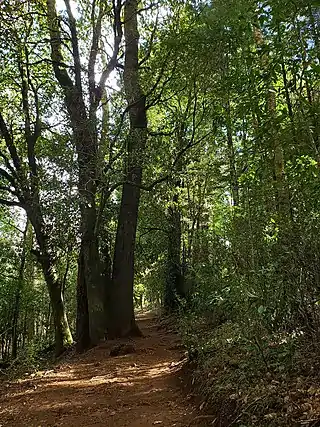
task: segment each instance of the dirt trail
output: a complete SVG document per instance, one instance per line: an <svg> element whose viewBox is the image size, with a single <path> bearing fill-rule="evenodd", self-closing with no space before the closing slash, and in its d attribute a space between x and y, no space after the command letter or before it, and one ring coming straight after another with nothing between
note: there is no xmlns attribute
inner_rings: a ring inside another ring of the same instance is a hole
<svg viewBox="0 0 320 427"><path fill-rule="evenodd" d="M85 354L65 360L53 370L40 373L35 376L6 385L5 389L1 385L0 398L0 426L31 427L65 426L72 427L105 426L116 427L137 426L186 427L197 415L191 400L182 390L180 371L182 350L179 350L179 341L176 335L160 329L152 315L142 315L139 320L139 325L145 336L131 341L136 349L136 353L113 357L109 357L110 349L115 346L115 342L106 342L94 348Z"/></svg>

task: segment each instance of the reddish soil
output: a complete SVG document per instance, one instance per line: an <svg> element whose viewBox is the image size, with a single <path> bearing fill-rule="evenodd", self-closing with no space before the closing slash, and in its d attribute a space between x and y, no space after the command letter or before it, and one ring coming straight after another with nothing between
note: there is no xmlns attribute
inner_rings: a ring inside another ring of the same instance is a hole
<svg viewBox="0 0 320 427"><path fill-rule="evenodd" d="M118 343L112 342L103 343L83 355L66 358L51 370L39 372L18 381L1 384L0 399L0 426L25 427L73 426L78 427L99 426L122 427L154 426L169 427L174 426L181 427L205 425L198 417L191 397L186 394L182 386L181 370L183 363L183 353L177 335L159 328L156 319L150 315L142 315L138 321L144 337L129 341L135 348L135 353L114 357L109 356L110 350Z"/></svg>

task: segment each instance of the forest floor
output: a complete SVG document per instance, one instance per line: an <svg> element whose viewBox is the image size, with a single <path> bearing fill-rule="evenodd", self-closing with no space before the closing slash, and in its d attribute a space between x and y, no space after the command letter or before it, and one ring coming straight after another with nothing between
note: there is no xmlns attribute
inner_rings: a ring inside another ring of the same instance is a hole
<svg viewBox="0 0 320 427"><path fill-rule="evenodd" d="M162 329L153 315L149 313L139 316L138 323L145 337L129 341L134 348L134 353L110 357L110 350L120 342L111 341L103 343L82 355L70 355L65 357L57 364L50 369L26 375L21 380L7 381L0 385L0 427L9 426L39 427L60 426L77 427L100 426L121 427L130 426L134 427L141 426L184 427L206 425L205 418L198 415L194 399L184 386L183 371L184 353L178 337L174 332Z"/></svg>

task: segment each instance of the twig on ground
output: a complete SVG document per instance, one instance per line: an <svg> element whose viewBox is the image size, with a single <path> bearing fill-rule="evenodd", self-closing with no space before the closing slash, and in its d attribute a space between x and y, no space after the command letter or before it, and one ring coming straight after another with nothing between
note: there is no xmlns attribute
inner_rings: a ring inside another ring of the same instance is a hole
<svg viewBox="0 0 320 427"><path fill-rule="evenodd" d="M190 427L193 423L198 421L207 419L208 420L212 419L213 421L211 422L215 422L217 418L215 416L211 415L202 415L195 417L188 425L188 427Z"/></svg>

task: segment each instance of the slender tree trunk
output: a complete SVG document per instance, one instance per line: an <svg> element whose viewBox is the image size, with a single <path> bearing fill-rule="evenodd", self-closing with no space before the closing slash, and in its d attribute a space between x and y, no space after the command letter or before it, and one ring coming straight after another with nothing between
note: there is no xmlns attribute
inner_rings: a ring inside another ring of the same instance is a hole
<svg viewBox="0 0 320 427"><path fill-rule="evenodd" d="M14 360L17 356L18 342L18 327L20 311L20 306L21 294L23 286L24 276L24 272L26 260L26 255L27 235L29 223L28 218L27 220L22 240L22 252L17 285L15 298L15 302L13 316L12 342L12 357Z"/></svg>
<svg viewBox="0 0 320 427"><path fill-rule="evenodd" d="M52 271L49 258L43 257L41 262L44 273L47 283L49 287L49 292L52 305L52 311L54 323L55 330L55 334L56 354L58 355L62 353L67 347L71 345L73 341L69 327L65 310L64 305L62 294L62 285L55 276Z"/></svg>
<svg viewBox="0 0 320 427"><path fill-rule="evenodd" d="M228 152L229 162L230 184L231 189L232 201L234 206L239 206L239 185L236 167L235 156L235 151L232 130L231 110L230 107L230 100L228 99L226 110L226 114L227 118L226 122L227 132L227 138ZM229 94L228 97L229 99Z"/></svg>
<svg viewBox="0 0 320 427"><path fill-rule="evenodd" d="M169 228L168 239L167 266L164 299L164 307L167 312L171 312L178 308L179 303L177 297L186 298L184 287L184 279L182 275L181 256L181 242L182 238L181 221L181 216L178 204L178 194L174 194L172 201L172 206L169 207L168 218L168 230Z"/></svg>
<svg viewBox="0 0 320 427"><path fill-rule="evenodd" d="M276 116L276 96L272 84L269 89L269 93L267 95L267 110L271 118L271 138L273 145L274 173L274 185L276 193L276 207L281 220L286 221L291 218L290 199L286 181L285 170L284 150L277 131L275 122Z"/></svg>
<svg viewBox="0 0 320 427"><path fill-rule="evenodd" d="M316 49L318 61L320 62L320 26L319 13L317 13L317 9L316 5L312 6L310 1L307 7L308 7L309 18L311 26L312 34Z"/></svg>
<svg viewBox="0 0 320 427"><path fill-rule="evenodd" d="M53 263L50 254L42 254L38 258L42 268L45 277L49 292L52 308L55 331L56 354L58 355L62 353L67 347L71 345L73 341L72 338L68 323L62 295L62 286L55 271Z"/></svg>
<svg viewBox="0 0 320 427"><path fill-rule="evenodd" d="M42 253L38 255L38 260L42 268L43 272L48 288L53 313L55 332L56 355L61 354L73 342L66 315L62 293L62 284L58 279L51 256L47 253Z"/></svg>
<svg viewBox="0 0 320 427"><path fill-rule="evenodd" d="M137 0L126 0L124 8L125 61L124 76L124 83L127 101L129 109L130 127L127 143L128 156L126 176L127 182L123 185L114 254L112 281L112 288L109 295L108 326L108 337L112 338L137 334L139 331L135 323L133 297L134 269L134 258L136 234L140 196L140 187L142 179L142 166L147 136L147 122L145 100L139 81L139 66L138 62L139 38L137 16Z"/></svg>
<svg viewBox="0 0 320 427"><path fill-rule="evenodd" d="M101 249L100 259L101 261L101 273L105 291L104 296L104 311L106 315L106 322L107 320L107 315L109 307L110 295L111 290L112 292L112 261L110 253L110 243L107 236L105 240Z"/></svg>
<svg viewBox="0 0 320 427"><path fill-rule="evenodd" d="M56 270L55 260L48 247L48 239L44 231L44 223L40 207L39 195L35 192L32 197L25 197L26 201L26 211L35 232L36 238L40 251L36 251L37 259L41 266L48 289L53 312L55 335L56 355L60 355L67 347L71 345L73 341L70 329L68 324L62 293L62 283L59 279Z"/></svg>
<svg viewBox="0 0 320 427"><path fill-rule="evenodd" d="M286 221L291 218L290 199L285 176L285 166L283 145L279 137L276 121L276 105L277 101L276 96L276 92L272 81L268 82L266 97L266 110L270 117L270 133L272 144L274 169L273 167L276 205L277 212L282 220ZM264 39L260 28L256 27L254 32L255 40L257 45L264 45ZM268 70L269 58L268 54L264 53L261 59L261 68Z"/></svg>

